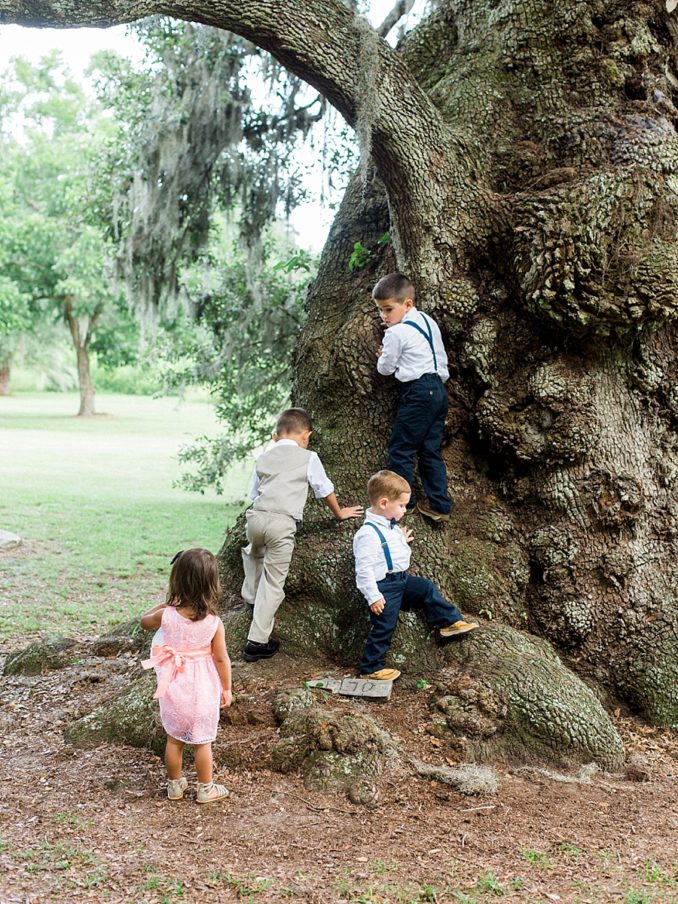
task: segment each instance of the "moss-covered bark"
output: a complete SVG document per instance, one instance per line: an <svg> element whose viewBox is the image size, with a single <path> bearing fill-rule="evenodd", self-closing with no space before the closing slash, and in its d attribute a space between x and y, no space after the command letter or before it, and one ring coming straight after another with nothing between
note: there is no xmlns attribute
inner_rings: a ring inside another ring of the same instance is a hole
<svg viewBox="0 0 678 904"><path fill-rule="evenodd" d="M42 674L48 671L61 669L71 664L77 655L78 645L75 639L63 637L47 637L46 639L37 641L28 645L23 649L7 656L2 673L7 676L24 675L30 676Z"/></svg>
<svg viewBox="0 0 678 904"><path fill-rule="evenodd" d="M346 789L362 778L378 776L382 772L389 749L393 749L392 742L370 717L361 713L340 713L316 704L314 700L308 698L308 692L294 691L280 695L273 707L281 724L280 739L272 751L272 767L281 773L300 772L308 790Z"/></svg>
<svg viewBox="0 0 678 904"><path fill-rule="evenodd" d="M379 185L352 184L334 225L309 300L309 320L297 352L295 400L312 411L318 450L346 501L365 501L365 479L384 463L394 401L393 386L374 372L377 318L368 293L379 275L398 266L408 267L419 287L421 306L439 319L451 354L450 407L445 453L456 509L445 531L415 522L414 568L435 579L465 611L540 633L569 655L568 661L658 725L678 722L676 687L678 617L673 567L678 551L678 424L675 302L678 267L678 110L678 60L674 24L661 4L585 2L554 4L532 0L493 2L446 2L402 48L407 63L433 99L451 131L436 173L421 172L449 184L451 207L442 233L439 211L430 211L437 249L433 256L401 229L409 202ZM352 594L348 528L338 528L328 540L321 510L311 503L290 579L290 606L335 606ZM376 252L365 270L351 274L346 265L356 239ZM473 161L473 174L450 173L447 163L459 153L460 139ZM380 251L376 239L389 227L396 236L394 247ZM463 196L469 178L476 181L472 193Z"/></svg>
<svg viewBox="0 0 678 904"><path fill-rule="evenodd" d="M440 715L444 716L444 736L451 734L453 743L466 760L487 761L548 761L566 766L594 762L608 769L619 769L624 759L623 746L599 699L563 662L548 644L509 628L496 625L470 637L467 644L449 644L444 652L450 666L441 672L438 682L439 696L433 706L434 729L441 726Z"/></svg>
<svg viewBox="0 0 678 904"><path fill-rule="evenodd" d="M678 373L676 332L678 255L678 23L664 3L647 0L444 0L396 54L380 43L370 62L373 88L368 104L359 62L365 29L335 0L280 3L220 0L216 3L46 0L34 4L0 0L0 21L109 24L160 10L230 28L258 43L319 89L353 122L370 132L376 177L350 186L324 252L319 275L310 292L308 322L296 353L295 401L313 414L317 446L343 500L363 501L366 478L386 462L385 447L393 412L394 386L375 375L376 315L368 292L379 275L397 267L406 270L418 286L420 306L439 319L451 357L450 413L444 451L457 508L446 531L416 523L415 564L469 612L541 634L570 655L568 661L658 725L677 723L678 617L673 573L678 551ZM321 649L356 651L362 633L364 608L352 587L349 526L328 527L325 512L311 502L288 585L280 632L298 646L308 637ZM496 643L509 675L520 661L541 713L549 712L551 689L538 681L545 660L521 657L514 644ZM227 588L237 597L240 536L233 532L222 553ZM351 274L346 264L357 239L376 253L365 269ZM547 718L539 729L549 732L562 739L560 726ZM383 250L376 240L389 228L393 245ZM417 662L411 643L404 660Z"/></svg>
<svg viewBox="0 0 678 904"><path fill-rule="evenodd" d="M154 672L150 672L133 681L127 690L93 712L69 725L65 732L66 740L77 747L88 747L97 746L103 743L125 744L151 749L159 755L164 751L166 736L160 720L158 703L153 697L157 684Z"/></svg>

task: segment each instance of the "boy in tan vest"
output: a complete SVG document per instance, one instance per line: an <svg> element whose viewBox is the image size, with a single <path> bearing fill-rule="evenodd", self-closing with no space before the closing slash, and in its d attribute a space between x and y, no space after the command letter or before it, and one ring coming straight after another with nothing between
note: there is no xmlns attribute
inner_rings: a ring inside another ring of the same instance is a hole
<svg viewBox="0 0 678 904"><path fill-rule="evenodd" d="M317 498L322 499L338 520L358 517L364 510L359 506L340 507L331 483L317 454L307 449L311 433L311 421L305 409L293 408L283 412L278 419L273 437L275 445L257 458L251 496L253 504L246 514L246 531L249 544L241 550L245 576L241 592L243 599L255 607L243 658L249 662L273 656L279 648L279 641L271 637L275 615L284 598L284 586L293 553L297 522L302 521L309 485Z"/></svg>

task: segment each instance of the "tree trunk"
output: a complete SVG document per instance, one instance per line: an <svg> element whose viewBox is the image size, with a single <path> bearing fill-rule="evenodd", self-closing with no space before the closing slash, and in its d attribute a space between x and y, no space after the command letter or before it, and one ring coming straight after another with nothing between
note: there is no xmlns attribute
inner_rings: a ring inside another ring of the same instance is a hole
<svg viewBox="0 0 678 904"><path fill-rule="evenodd" d="M676 317L678 310L678 18L658 1L444 0L397 54L372 42L339 2L150 2L30 3L0 0L0 21L117 22L157 10L229 28L260 44L325 93L371 143L376 176L365 185L354 181L339 212L309 296L309 317L296 354L295 401L311 410L317 447L343 501L364 501L366 478L384 464L395 399L394 385L374 372L377 318L369 291L380 274L404 268L417 284L420 306L439 320L451 356L450 413L444 453L456 509L447 529L415 522L414 568L432 578L468 613L486 620L478 637L438 652L415 618L403 617L392 655L412 670L445 666L444 707L450 729L477 735L476 757L488 750L483 719L517 743L521 714L556 751L569 731L579 752L610 764L618 755L616 741L577 674L660 725L678 723L678 620L674 571L678 553L678 367ZM288 582L279 630L289 649L316 647L347 661L356 655L367 627L363 603L353 588L350 524L329 524L322 508L311 502ZM229 537L221 556L235 600L240 578L241 524ZM350 273L346 264L358 239L375 254L362 271ZM386 229L394 236L391 248L376 244ZM472 731L456 711L475 712ZM540 635L560 650L559 665Z"/></svg>
<svg viewBox="0 0 678 904"><path fill-rule="evenodd" d="M80 399L80 403L78 416L88 417L95 415L95 389L91 378L90 365L90 360L87 345L81 344L76 347L78 376Z"/></svg>
<svg viewBox="0 0 678 904"><path fill-rule="evenodd" d="M0 396L8 396L10 393L10 385L11 359L7 359L3 362L0 362Z"/></svg>
<svg viewBox="0 0 678 904"><path fill-rule="evenodd" d="M65 312L74 347L76 352L80 403L78 417L90 417L95 415L95 391L91 376L90 361L88 349L96 319L98 315L80 317L76 316L72 299L68 298L64 301Z"/></svg>
<svg viewBox="0 0 678 904"><path fill-rule="evenodd" d="M394 385L376 375L377 316L368 293L378 277L406 261L418 285L421 305L441 322L451 357L450 408L445 454L456 511L444 532L417 521L414 560L419 571L437 580L465 612L547 637L579 674L660 725L678 721L678 625L673 564L678 553L676 339L678 179L676 44L666 12L648 4L533 3L474 3L447 4L406 42L405 60L442 112L453 134L465 136L481 203L470 206L458 173L450 175L442 147L439 169L453 200L445 229L434 238L438 257L401 254L404 200L375 180L366 191L357 182L350 188L329 239L309 300L309 318L297 351L295 401L313 412L316 444L344 502L364 500L366 477L386 462L386 445L394 408ZM350 525L328 527L323 510L312 504L295 556L286 605L327 652L349 661L359 646L361 605L351 588ZM397 663L421 669L428 661L406 632L394 648ZM357 239L376 254L363 271L351 274L346 264ZM237 545L243 535L236 530L223 551L237 587ZM390 228L401 236L394 249L378 250L377 237ZM302 643L284 613L281 635ZM411 233L406 242L420 254L426 243ZM431 210L429 221L437 231L440 211ZM302 617L305 607L326 616Z"/></svg>
<svg viewBox="0 0 678 904"><path fill-rule="evenodd" d="M670 725L678 720L678 664L676 595L673 566L678 551L676 341L678 169L676 46L665 12L647 4L570 4L469 2L446 6L408 41L407 60L457 133L464 133L480 178L500 196L491 219L483 207L476 212L478 245L467 244L464 274L433 267L433 280L414 267L422 306L440 320L451 355L450 406L446 454L451 489L457 505L451 526L443 533L418 523L415 559L467 612L527 628L552 640L578 671L613 691L653 722ZM375 238L390 225L385 204L375 188L364 204L355 185L335 225L309 302L310 318L298 349L296 401L312 410L320 452L344 497L364 498L364 478L384 463L394 389L373 370L376 317L368 292L377 277L399 265L389 249L355 277L345 269L353 241L359 239L379 255ZM327 591L328 575L305 559L301 543L292 582L304 594L315 578L318 595ZM455 215L444 238L456 243Z"/></svg>

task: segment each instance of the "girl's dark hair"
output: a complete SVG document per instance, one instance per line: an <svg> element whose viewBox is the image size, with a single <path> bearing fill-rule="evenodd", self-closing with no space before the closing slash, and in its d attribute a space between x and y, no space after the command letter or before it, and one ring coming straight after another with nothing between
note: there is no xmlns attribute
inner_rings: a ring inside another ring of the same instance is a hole
<svg viewBox="0 0 678 904"><path fill-rule="evenodd" d="M220 585L217 559L211 552L202 548L194 548L183 551L175 557L170 574L169 587L166 601L168 605L190 607L193 611L193 620L201 620L209 614L217 615L217 605L220 594Z"/></svg>

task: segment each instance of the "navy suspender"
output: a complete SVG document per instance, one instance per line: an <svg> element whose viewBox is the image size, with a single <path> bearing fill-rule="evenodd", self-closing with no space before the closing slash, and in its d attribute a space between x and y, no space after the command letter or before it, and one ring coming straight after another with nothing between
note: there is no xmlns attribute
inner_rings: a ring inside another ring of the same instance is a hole
<svg viewBox="0 0 678 904"><path fill-rule="evenodd" d="M434 368L437 374L437 359L434 347L432 329L428 318L422 313L426 330L413 321L409 320L404 321L404 325L409 325L415 329L424 336L430 347L433 357Z"/></svg>
<svg viewBox="0 0 678 904"><path fill-rule="evenodd" d="M379 537L386 561L388 571L393 571L393 562L386 539L383 534L377 526L377 525L372 522L366 521L365 524L368 525L374 529Z"/></svg>

